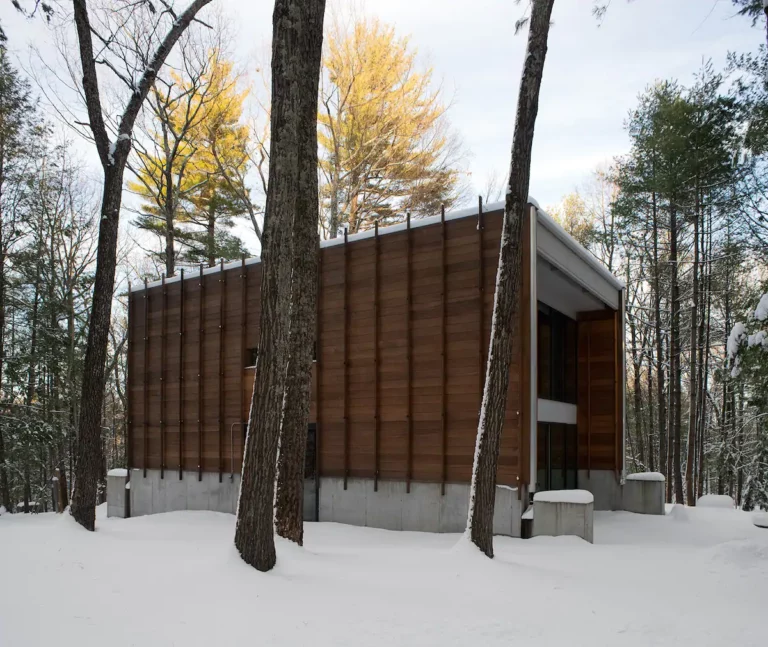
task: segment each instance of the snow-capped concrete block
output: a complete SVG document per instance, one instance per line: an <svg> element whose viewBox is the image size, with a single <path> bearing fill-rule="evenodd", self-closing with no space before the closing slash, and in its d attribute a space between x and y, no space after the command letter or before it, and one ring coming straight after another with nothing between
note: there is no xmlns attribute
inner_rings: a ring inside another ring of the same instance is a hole
<svg viewBox="0 0 768 647"><path fill-rule="evenodd" d="M534 496L533 536L554 536L571 535L580 537L593 544L593 522L594 500L592 493L582 490L563 490L557 491L538 492Z"/></svg>
<svg viewBox="0 0 768 647"><path fill-rule="evenodd" d="M130 494L130 490L126 490L126 486L128 478L128 472L124 469L113 469L108 472L107 477L107 517L125 518L127 515L127 498Z"/></svg>
<svg viewBox="0 0 768 647"><path fill-rule="evenodd" d="M647 472L628 475L622 491L623 509L629 512L644 514L665 515L665 475L655 472Z"/></svg>

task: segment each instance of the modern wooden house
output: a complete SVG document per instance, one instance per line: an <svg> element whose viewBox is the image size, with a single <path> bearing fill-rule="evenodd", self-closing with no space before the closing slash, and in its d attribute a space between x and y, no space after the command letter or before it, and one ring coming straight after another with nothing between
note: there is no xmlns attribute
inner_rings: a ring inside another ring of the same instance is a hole
<svg viewBox="0 0 768 647"><path fill-rule="evenodd" d="M499 202L322 242L312 406L306 474L305 518L388 528L439 531L463 531L491 321L503 208ZM499 461L496 532L519 536L522 516L535 490L581 488L594 492L596 508L619 509L624 468L624 286L547 215L532 202L526 215L522 309L514 360L510 368L510 393ZM129 295L129 459L132 515L183 509L235 511L242 458L259 335L260 265L256 258L134 288Z"/></svg>

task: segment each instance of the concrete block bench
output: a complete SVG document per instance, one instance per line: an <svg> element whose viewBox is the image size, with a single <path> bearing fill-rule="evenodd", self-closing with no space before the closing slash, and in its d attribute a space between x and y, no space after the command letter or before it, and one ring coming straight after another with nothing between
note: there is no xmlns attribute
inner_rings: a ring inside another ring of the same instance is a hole
<svg viewBox="0 0 768 647"><path fill-rule="evenodd" d="M646 472L627 475L622 494L623 509L629 512L642 514L665 515L665 478L663 474L656 472Z"/></svg>
<svg viewBox="0 0 768 647"><path fill-rule="evenodd" d="M580 537L593 544L593 519L594 499L593 494L585 490L557 490L551 491L538 492L534 495L533 516L533 536L553 536L572 535Z"/></svg>
<svg viewBox="0 0 768 647"><path fill-rule="evenodd" d="M127 509L129 492L126 488L128 475L127 469L119 468L111 469L107 474L107 517L113 517L124 518L128 516Z"/></svg>

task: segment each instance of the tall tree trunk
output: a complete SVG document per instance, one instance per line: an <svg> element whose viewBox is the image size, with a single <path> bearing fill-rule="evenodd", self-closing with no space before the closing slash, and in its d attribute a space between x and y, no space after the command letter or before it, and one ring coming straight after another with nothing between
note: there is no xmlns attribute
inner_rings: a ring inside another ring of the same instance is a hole
<svg viewBox="0 0 768 647"><path fill-rule="evenodd" d="M304 64L302 102L299 120L299 183L293 227L292 262L293 266L289 355L279 453L275 527L278 534L299 544L303 545L303 494L305 459L310 403L311 373L316 329L319 239L318 224L319 209L317 167L317 101L321 59L325 0L306 0L306 36L310 50Z"/></svg>
<svg viewBox="0 0 768 647"><path fill-rule="evenodd" d="M694 234L693 289L690 319L690 348L689 405L688 435L687 446L687 455L685 476L686 494L686 501L689 506L695 506L696 500L694 482L695 477L698 398L697 376L698 366L697 338L698 328L697 319L699 295L699 279L698 275L699 257L699 209L697 204L694 219Z"/></svg>
<svg viewBox="0 0 768 647"><path fill-rule="evenodd" d="M508 186L502 230L486 376L478 427L471 484L467 526L467 533L471 541L489 557L493 556L493 523L498 455L506 409L509 379L509 370L513 357L513 340L518 333L522 287L523 220L528 201L532 147L551 16L554 0L533 0L529 28L527 48L518 99Z"/></svg>
<svg viewBox="0 0 768 647"><path fill-rule="evenodd" d="M670 487L671 475L668 469L668 447L667 424L666 394L664 360L664 341L662 332L661 309L662 302L658 242L659 233L658 220L658 210L655 191L651 196L652 202L653 271L654 315L654 327L656 351L656 363L657 379L656 383L659 444L659 470L666 475L666 496L667 502L671 502L671 491Z"/></svg>
<svg viewBox="0 0 768 647"><path fill-rule="evenodd" d="M172 168L170 163L166 163L165 174L165 185L166 197L164 206L165 216L165 270L167 278L173 277L175 273L175 233L174 229L175 219L175 211L173 187Z"/></svg>
<svg viewBox="0 0 768 647"><path fill-rule="evenodd" d="M709 367L711 323L712 272L712 264L711 260L712 250L712 216L710 211L708 226L706 258L707 275L706 284L706 323L702 320L702 327L705 332L704 341L702 345L703 361L703 379L700 383L701 405L701 429L698 462L699 467L698 474L697 497L701 497L704 493L704 447L707 423L707 402Z"/></svg>
<svg viewBox="0 0 768 647"><path fill-rule="evenodd" d="M93 298L82 377L79 430L76 446L75 474L71 506L72 515L87 530L95 530L95 510L98 486L102 465L101 418L104 389L104 375L111 317L111 310L116 263L118 229L124 165L113 164L105 170L105 175L97 255L97 266L94 279Z"/></svg>
<svg viewBox="0 0 768 647"><path fill-rule="evenodd" d="M670 375L672 381L671 388L671 435L673 439L673 465L675 498L678 503L684 503L681 464L681 385L682 376L680 366L681 347L680 342L679 282L678 259L678 239L677 208L673 203L670 207L670 254L671 276L671 306Z"/></svg>
<svg viewBox="0 0 768 647"><path fill-rule="evenodd" d="M648 414L648 441L649 469L651 472L656 471L656 449L654 445L654 441L656 433L654 426L656 413L654 409L654 385L652 365L652 350L647 347L647 371L646 375L647 383L647 395L649 407ZM643 336L646 341L648 336Z"/></svg>
<svg viewBox="0 0 768 647"><path fill-rule="evenodd" d="M300 143L300 129L304 123L304 107L307 100L317 99L305 96L312 85L305 81L308 60L314 58L319 38L315 31L317 24L308 21L316 15L317 3L298 0L276 0L273 15L272 96L270 153L270 173L268 185L261 260L262 269L260 329L261 333L242 474L235 539L235 544L243 560L261 571L269 571L276 562L273 527L276 463L285 389L290 319L290 291L284 287L291 284L291 231L296 211L299 188L299 157L306 150Z"/></svg>

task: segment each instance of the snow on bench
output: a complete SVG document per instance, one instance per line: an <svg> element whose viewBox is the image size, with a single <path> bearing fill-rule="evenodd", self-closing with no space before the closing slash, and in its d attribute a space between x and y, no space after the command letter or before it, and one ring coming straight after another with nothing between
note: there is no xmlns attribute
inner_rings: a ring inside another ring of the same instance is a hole
<svg viewBox="0 0 768 647"><path fill-rule="evenodd" d="M107 476L122 477L128 477L128 470L124 468L114 468L107 471Z"/></svg>
<svg viewBox="0 0 768 647"><path fill-rule="evenodd" d="M752 520L754 525L760 528L768 529L768 513L764 512L760 512L762 513L757 513L753 515Z"/></svg>

